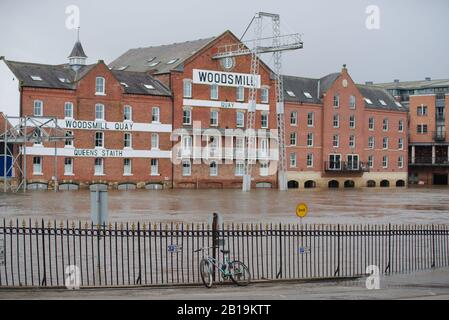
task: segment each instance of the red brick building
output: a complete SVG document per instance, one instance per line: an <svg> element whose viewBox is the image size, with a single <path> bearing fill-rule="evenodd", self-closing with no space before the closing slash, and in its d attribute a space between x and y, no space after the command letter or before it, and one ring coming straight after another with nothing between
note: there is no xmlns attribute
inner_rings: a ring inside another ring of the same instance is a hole
<svg viewBox="0 0 449 320"><path fill-rule="evenodd" d="M355 84L348 73L345 66L341 72L328 75L319 79L284 76L285 92L286 133L289 188L305 188L322 187L405 186L407 179L407 110L383 89L373 86Z"/></svg>
<svg viewBox="0 0 449 320"><path fill-rule="evenodd" d="M218 81L212 77L218 76L235 77L240 76L249 78L251 58L249 55L225 59L213 59L219 48L226 45L240 42L229 30L217 37L155 47L131 49L111 63L111 67L149 73L170 87L173 94L173 130L182 132L176 142L181 144L182 150L173 152L174 167L173 182L174 186L180 188L215 187L238 188L242 187L244 159L237 160L238 154L244 154L245 144L237 134L228 131L237 129L245 130L248 109L249 85ZM260 71L260 80L257 100L255 129L271 130L277 128L276 119L274 80L270 78L271 70L261 62ZM268 173L269 159L274 160L269 152L269 139L262 138L257 140L262 153L252 171L252 187L276 187L277 175ZM195 156L195 148L203 147L207 155L200 159ZM201 129L195 130L195 121ZM265 156L263 150L268 150Z"/></svg>
<svg viewBox="0 0 449 320"><path fill-rule="evenodd" d="M157 188L171 185L172 178L170 133L172 117L171 94L168 88L147 74L110 69L103 61L90 65L85 65L86 57L81 45L78 41L70 56L69 64L59 65L47 65L1 60L9 68L11 81L18 81L20 93L19 101L9 111L12 115L44 117L56 117L61 128L65 129L74 137L73 141L28 144L26 149L28 169L26 178L29 188L44 188L55 183L62 189L70 189L85 185L101 183L120 188L133 188L138 187Z"/></svg>
<svg viewBox="0 0 449 320"><path fill-rule="evenodd" d="M403 82L396 80L391 83L377 84L389 91L395 98L409 109L409 176L411 184L430 185L449 185L449 137L446 130L449 126L449 115L447 106L449 105L449 79L435 80L428 78L421 81L407 81Z"/></svg>

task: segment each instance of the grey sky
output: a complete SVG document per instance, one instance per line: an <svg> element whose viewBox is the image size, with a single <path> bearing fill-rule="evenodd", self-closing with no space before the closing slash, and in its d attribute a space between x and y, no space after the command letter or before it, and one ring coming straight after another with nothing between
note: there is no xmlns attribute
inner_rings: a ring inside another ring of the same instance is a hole
<svg viewBox="0 0 449 320"><path fill-rule="evenodd" d="M65 62L76 38L76 32L65 27L65 7L73 4L79 6L81 15L81 40L91 63L103 58L107 64L130 48L179 42L218 35L228 28L240 37L256 11L276 12L280 14L284 33L298 32L303 34L304 50L284 54L284 74L317 77L337 71L346 63L355 81L362 82L369 80L380 82L390 81L394 79L413 80L423 79L428 76L435 78L449 78L448 40L449 24L449 1L443 0L342 0L293 1L279 0L229 0L219 1L189 0L151 1L61 0L56 1L44 0L34 1L0 0L0 54L12 60L58 64ZM377 5L380 9L380 30L369 30L364 26L367 15L364 11L368 5Z"/></svg>

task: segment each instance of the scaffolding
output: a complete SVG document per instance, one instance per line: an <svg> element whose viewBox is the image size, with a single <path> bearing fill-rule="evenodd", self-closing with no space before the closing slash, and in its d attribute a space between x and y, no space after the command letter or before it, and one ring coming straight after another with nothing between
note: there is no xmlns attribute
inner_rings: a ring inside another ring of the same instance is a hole
<svg viewBox="0 0 449 320"><path fill-rule="evenodd" d="M3 143L3 156L4 160L3 177L3 190L5 193L9 190L13 192L17 192L22 189L25 193L27 189L27 144L33 144L42 145L45 143L54 143L54 174L53 178L54 184L54 190L57 191L58 180L57 163L57 142L74 140L73 136L59 126L56 117L45 117L27 116L23 117L9 116L2 114L4 122L3 132L0 135L0 143ZM15 167L18 171L16 178L18 181L15 187L7 177L13 173ZM8 168L7 164L7 158L12 156L12 163Z"/></svg>
<svg viewBox="0 0 449 320"><path fill-rule="evenodd" d="M213 59L221 59L246 55L251 55L251 74L254 80L259 73L260 60L259 56L264 53L273 53L274 66L273 70L274 74L276 90L276 107L279 155L278 166L278 185L280 190L287 190L287 183L286 174L287 166L286 161L284 111L284 94L282 74L282 52L285 51L303 49L303 43L299 34L281 35L280 20L280 15L263 12L259 12L253 18L246 30L244 36L254 22L254 40L232 44L225 45L219 48ZM256 107L257 87L253 85L250 90L248 106L247 127L247 154L242 187L243 191L250 191L251 187L251 179L252 167L255 162L255 158L250 154L254 148L255 139L254 128ZM271 20L273 37L262 38L262 22L263 18Z"/></svg>

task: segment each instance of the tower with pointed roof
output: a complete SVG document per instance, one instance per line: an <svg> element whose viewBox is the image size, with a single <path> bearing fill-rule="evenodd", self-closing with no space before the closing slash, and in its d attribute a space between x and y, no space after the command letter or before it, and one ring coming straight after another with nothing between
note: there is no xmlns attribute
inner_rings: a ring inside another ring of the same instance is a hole
<svg viewBox="0 0 449 320"><path fill-rule="evenodd" d="M78 33L78 37L76 42L68 58L70 67L75 71L79 70L81 67L86 65L87 56L86 55L84 51L81 43L79 39L79 30Z"/></svg>

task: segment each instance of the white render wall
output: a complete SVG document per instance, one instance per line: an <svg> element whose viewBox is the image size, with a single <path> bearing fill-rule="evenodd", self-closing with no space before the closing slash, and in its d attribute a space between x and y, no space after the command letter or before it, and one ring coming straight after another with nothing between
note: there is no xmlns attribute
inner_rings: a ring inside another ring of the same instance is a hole
<svg viewBox="0 0 449 320"><path fill-rule="evenodd" d="M6 64L3 58L0 62L0 111L9 116L20 116L20 99L19 82L15 76Z"/></svg>

